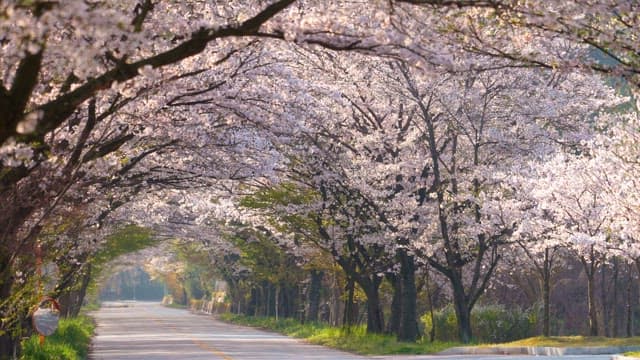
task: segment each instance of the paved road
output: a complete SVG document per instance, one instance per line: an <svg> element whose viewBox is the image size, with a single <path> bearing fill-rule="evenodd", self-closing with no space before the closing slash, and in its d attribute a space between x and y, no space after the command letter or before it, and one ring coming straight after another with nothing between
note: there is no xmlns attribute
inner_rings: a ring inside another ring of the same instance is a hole
<svg viewBox="0 0 640 360"><path fill-rule="evenodd" d="M366 359L368 358L305 343L301 341L272 333L249 328L226 324L215 320L209 316L195 315L183 310L167 308L155 303L141 302L131 303L105 303L101 309L93 314L97 322L97 334L93 341L93 349L90 358L96 360L210 360L281 360L288 359L315 360ZM496 356L379 356L370 358L385 360L409 360L496 359ZM544 360L561 359L588 360L608 360L611 356L568 356L566 357L545 357ZM500 356L499 360L534 360L530 356Z"/></svg>

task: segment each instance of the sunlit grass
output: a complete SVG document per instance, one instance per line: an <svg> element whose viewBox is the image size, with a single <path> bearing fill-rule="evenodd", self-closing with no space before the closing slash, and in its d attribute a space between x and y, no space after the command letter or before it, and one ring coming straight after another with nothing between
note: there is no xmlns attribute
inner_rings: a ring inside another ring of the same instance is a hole
<svg viewBox="0 0 640 360"><path fill-rule="evenodd" d="M628 352L623 355L625 356L635 358L640 358L640 351L635 351L637 352Z"/></svg>
<svg viewBox="0 0 640 360"><path fill-rule="evenodd" d="M94 325L92 320L84 315L79 317L67 319L61 319L58 328L54 334L46 338L44 345L40 345L38 336L35 335L22 342L23 352L21 359L28 360L78 360L87 358L91 339L94 329Z"/></svg>
<svg viewBox="0 0 640 360"><path fill-rule="evenodd" d="M353 327L348 329L332 327L325 324L315 323L307 323L303 324L293 319L282 319L276 320L270 317L251 317L229 314L223 314L220 319L238 324L263 328L276 331L293 337L300 338L312 343L361 354L372 355L407 354L426 354L435 353L460 344L456 343L436 341L432 343L421 339L416 343L398 342L394 335L374 334L367 334L364 326Z"/></svg>
<svg viewBox="0 0 640 360"><path fill-rule="evenodd" d="M593 337L585 336L562 336L546 337L538 336L501 344L496 345L499 346L534 346L557 347L568 347L587 346L591 347L604 346L640 346L640 337L622 338Z"/></svg>

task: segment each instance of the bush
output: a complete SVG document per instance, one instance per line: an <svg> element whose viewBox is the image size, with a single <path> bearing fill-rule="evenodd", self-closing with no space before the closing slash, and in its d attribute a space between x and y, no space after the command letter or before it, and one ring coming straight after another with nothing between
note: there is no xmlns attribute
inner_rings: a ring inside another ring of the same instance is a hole
<svg viewBox="0 0 640 360"><path fill-rule="evenodd" d="M475 341L489 343L506 342L533 336L536 326L536 317L534 311L522 311L518 309L508 309L501 305L492 305L488 306L477 306L471 313L472 331ZM458 332L456 315L452 306L448 306L435 312L435 318L436 338L443 341L454 341L458 340ZM432 316L428 313L420 317L424 324L426 333L430 331L432 324Z"/></svg>
<svg viewBox="0 0 640 360"><path fill-rule="evenodd" d="M54 334L46 338L44 345L40 345L38 335L31 336L30 338L22 343L22 354L21 359L27 360L78 360L87 358L92 334L94 329L94 325L90 318L83 316L75 318L61 319L58 328Z"/></svg>
<svg viewBox="0 0 640 360"><path fill-rule="evenodd" d="M310 343L322 345L353 352L370 355L409 354L425 354L434 353L459 344L450 343L421 341L414 343L398 342L394 335L374 334L366 333L366 326L356 326L349 328L332 327L327 324L311 322L302 323L292 318L281 318L277 320L272 317L255 317L231 314L227 313L220 316L222 320L238 324L263 328L277 331L290 336L306 339Z"/></svg>

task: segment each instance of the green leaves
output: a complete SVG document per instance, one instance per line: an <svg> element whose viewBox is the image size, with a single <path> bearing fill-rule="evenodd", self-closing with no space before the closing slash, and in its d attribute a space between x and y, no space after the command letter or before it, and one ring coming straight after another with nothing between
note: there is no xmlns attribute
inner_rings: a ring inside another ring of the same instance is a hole
<svg viewBox="0 0 640 360"><path fill-rule="evenodd" d="M107 238L106 243L100 251L94 256L94 264L103 264L115 259L122 255L135 252L151 246L157 243L157 241L153 236L151 230L134 225L127 225L117 231Z"/></svg>

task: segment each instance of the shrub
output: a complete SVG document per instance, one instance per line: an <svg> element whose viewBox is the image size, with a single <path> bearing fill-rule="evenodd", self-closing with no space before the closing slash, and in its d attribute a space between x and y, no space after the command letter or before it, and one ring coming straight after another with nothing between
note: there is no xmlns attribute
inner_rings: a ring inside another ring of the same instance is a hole
<svg viewBox="0 0 640 360"><path fill-rule="evenodd" d="M287 335L305 339L311 343L322 345L362 354L378 355L401 354L423 354L439 352L447 348L459 344L436 342L432 343L423 341L412 343L398 342L395 336L383 334L370 334L366 332L366 326L355 326L350 328L332 327L323 323L307 322L303 324L299 321L291 318L283 318L276 320L272 317L253 317L226 313L219 316L222 320L242 325L255 326L280 332Z"/></svg>
<svg viewBox="0 0 640 360"><path fill-rule="evenodd" d="M494 343L511 341L532 336L534 334L536 326L536 315L534 311L522 311L518 309L508 309L501 305L491 305L487 306L477 306L471 313L472 331L475 341ZM435 312L435 318L436 338L443 341L454 341L458 339L457 321L454 310L452 306L448 306ZM427 333L431 328L433 321L429 313L428 313L421 317Z"/></svg>
<svg viewBox="0 0 640 360"><path fill-rule="evenodd" d="M88 356L89 347L94 328L94 325L90 318L83 316L75 318L61 319L58 328L55 333L47 338L44 345L40 345L38 335L31 336L30 338L22 343L22 354L21 359L38 360L49 360L53 359L60 360L75 360L84 359Z"/></svg>

